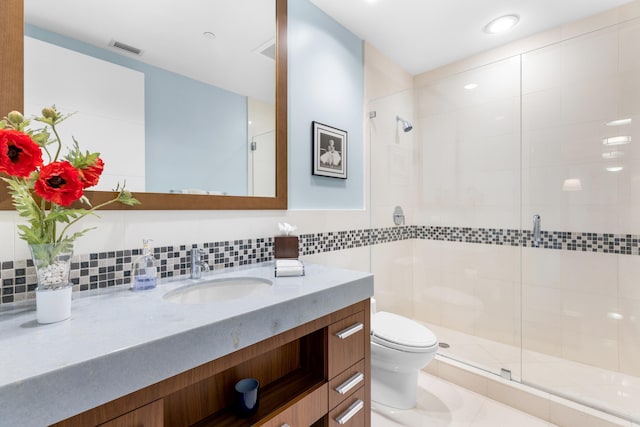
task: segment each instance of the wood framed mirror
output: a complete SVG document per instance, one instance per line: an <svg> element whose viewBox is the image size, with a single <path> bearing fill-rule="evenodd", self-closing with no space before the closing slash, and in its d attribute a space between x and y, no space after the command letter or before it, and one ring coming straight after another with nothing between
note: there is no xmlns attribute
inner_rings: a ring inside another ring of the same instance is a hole
<svg viewBox="0 0 640 427"><path fill-rule="evenodd" d="M287 48L286 44L287 28L287 0L275 0L276 12L275 75L275 197L150 193L134 192L134 197L141 201L140 205L129 207L114 203L105 209L124 210L234 210L287 209ZM3 115L12 110L24 111L24 0L4 0L0 13L0 43L2 43L3 59L0 75L0 114ZM112 199L115 193L104 191L86 191L86 195L94 205ZM13 210L11 199L4 185L0 185L0 210Z"/></svg>

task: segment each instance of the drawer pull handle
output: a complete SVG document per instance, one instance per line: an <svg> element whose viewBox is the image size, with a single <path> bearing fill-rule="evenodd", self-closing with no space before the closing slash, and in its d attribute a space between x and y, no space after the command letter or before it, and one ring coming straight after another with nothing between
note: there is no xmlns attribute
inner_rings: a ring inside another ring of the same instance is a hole
<svg viewBox="0 0 640 427"><path fill-rule="evenodd" d="M345 424L354 416L364 407L364 402L359 399L351 405L345 412L336 418L336 422L341 425Z"/></svg>
<svg viewBox="0 0 640 427"><path fill-rule="evenodd" d="M281 427L290 427L290 425L286 423L284 424L282 424Z"/></svg>
<svg viewBox="0 0 640 427"><path fill-rule="evenodd" d="M354 325L339 332L335 334L338 338L343 340L356 333L364 329L364 324L359 322Z"/></svg>
<svg viewBox="0 0 640 427"><path fill-rule="evenodd" d="M340 385L335 388L336 392L342 395L346 394L348 392L364 380L364 373L358 372L346 381Z"/></svg>

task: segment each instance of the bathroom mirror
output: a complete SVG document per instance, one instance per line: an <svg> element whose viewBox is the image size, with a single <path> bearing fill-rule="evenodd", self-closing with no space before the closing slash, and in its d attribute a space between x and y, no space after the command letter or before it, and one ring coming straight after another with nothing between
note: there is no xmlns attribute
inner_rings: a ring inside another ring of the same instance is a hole
<svg viewBox="0 0 640 427"><path fill-rule="evenodd" d="M287 209L287 182L286 89L287 66L286 61L286 38L287 0L275 0L276 19L275 58L275 197L219 195L145 193L134 191L134 195L143 203L133 209L151 209L155 210L176 209ZM14 109L24 110L23 81L24 60L23 53L24 48L23 5L22 0L7 0L0 16L0 40L3 44L3 51L10 59L2 64L2 72L0 79L3 89L0 95L0 107L2 112ZM95 205L114 196L112 192L95 191L86 193ZM0 209L12 209L9 197L0 196ZM114 206L115 209L132 209L127 207ZM7 192L2 187L2 191L5 196ZM6 92L3 88L9 88Z"/></svg>

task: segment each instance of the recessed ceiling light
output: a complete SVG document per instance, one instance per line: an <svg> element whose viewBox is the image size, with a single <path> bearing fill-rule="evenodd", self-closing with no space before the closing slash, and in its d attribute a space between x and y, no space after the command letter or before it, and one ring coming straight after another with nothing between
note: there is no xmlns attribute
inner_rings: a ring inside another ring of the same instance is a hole
<svg viewBox="0 0 640 427"><path fill-rule="evenodd" d="M497 18L488 23L484 28L484 32L491 34L495 34L504 32L510 29L517 24L519 20L519 16L514 14L509 15L505 15Z"/></svg>
<svg viewBox="0 0 640 427"><path fill-rule="evenodd" d="M479 85L476 83L471 83L464 85L464 89L468 90L472 90L478 87Z"/></svg>
<svg viewBox="0 0 640 427"><path fill-rule="evenodd" d="M622 166L610 166L612 167L607 167L606 170L610 172L618 172L624 169L624 167Z"/></svg>
<svg viewBox="0 0 640 427"><path fill-rule="evenodd" d="M203 32L203 36L208 39L215 39L216 37L216 36L213 32L207 31L205 32Z"/></svg>
<svg viewBox="0 0 640 427"><path fill-rule="evenodd" d="M602 141L603 145L613 146L614 145L622 145L627 144L631 142L631 136L618 136L614 137L604 138Z"/></svg>
<svg viewBox="0 0 640 427"><path fill-rule="evenodd" d="M611 121L606 123L606 126L620 126L629 124L633 121L632 120L631 118L626 118L624 119L620 119Z"/></svg>

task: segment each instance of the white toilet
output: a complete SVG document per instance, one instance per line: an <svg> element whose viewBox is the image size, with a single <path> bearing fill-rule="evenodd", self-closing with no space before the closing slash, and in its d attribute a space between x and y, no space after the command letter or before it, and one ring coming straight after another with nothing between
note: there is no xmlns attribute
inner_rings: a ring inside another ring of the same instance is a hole
<svg viewBox="0 0 640 427"><path fill-rule="evenodd" d="M384 311L375 312L375 299L372 299L371 332L371 374L372 400L385 405L400 409L409 409L416 406L416 400L418 372L434 358L438 348L438 341L436 336L427 328L408 318Z"/></svg>

